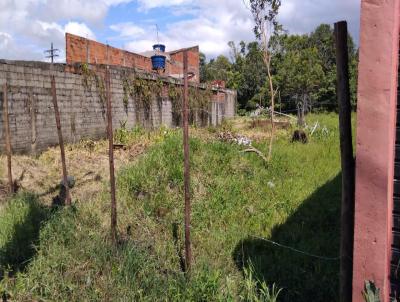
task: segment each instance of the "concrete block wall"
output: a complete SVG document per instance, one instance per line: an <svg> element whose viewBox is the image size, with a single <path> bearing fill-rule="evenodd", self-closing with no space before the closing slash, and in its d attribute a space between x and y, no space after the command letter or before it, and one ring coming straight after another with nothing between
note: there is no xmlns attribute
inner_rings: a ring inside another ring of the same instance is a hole
<svg viewBox="0 0 400 302"><path fill-rule="evenodd" d="M58 103L62 126L63 135L66 142L71 143L77 142L83 139L98 139L106 137L106 105L98 89L95 84L85 85L85 75L81 74L78 67L64 64L51 64L39 62L15 61L0 60L0 87L7 81L8 89L9 117L13 152L20 153L36 153L58 143L51 91L51 75L55 76ZM172 104L168 97L168 82L181 86L181 81L168 77L160 77L154 74L147 74L136 71L135 76L153 80L161 79L165 85L162 94L159 98L154 95L150 110L146 111L134 97L130 96L126 107L124 103L124 94L123 80L127 73L133 73L134 69L115 67L110 67L113 122L113 127L117 128L124 124L129 128L138 125L148 128L158 127L163 124L169 127L177 126L172 117ZM226 118L234 116L236 102L233 91L214 89L209 111L211 112L208 121L215 125L221 122L220 112L224 111ZM1 91L0 96L0 152L4 152L4 141L3 96ZM90 66L100 77L104 74L105 66ZM216 106L219 110L210 110ZM199 85L200 90L205 86Z"/></svg>

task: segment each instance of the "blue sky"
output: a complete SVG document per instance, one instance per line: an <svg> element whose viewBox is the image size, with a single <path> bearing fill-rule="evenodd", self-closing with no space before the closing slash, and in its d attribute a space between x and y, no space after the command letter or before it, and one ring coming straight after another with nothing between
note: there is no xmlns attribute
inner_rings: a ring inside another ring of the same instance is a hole
<svg viewBox="0 0 400 302"><path fill-rule="evenodd" d="M0 58L13 59L44 60L43 50L49 47L52 41L61 51L59 61L65 60L65 45L64 36L66 31L131 51L140 52L151 49L152 44L157 41L156 24L158 25L160 41L166 44L169 50L198 44L209 59L220 54L229 55L228 41L250 41L254 40L252 19L242 0L0 0ZM340 20L348 20L350 33L358 42L360 0L283 0L278 19L290 33L302 33L311 32L319 23L333 23Z"/></svg>

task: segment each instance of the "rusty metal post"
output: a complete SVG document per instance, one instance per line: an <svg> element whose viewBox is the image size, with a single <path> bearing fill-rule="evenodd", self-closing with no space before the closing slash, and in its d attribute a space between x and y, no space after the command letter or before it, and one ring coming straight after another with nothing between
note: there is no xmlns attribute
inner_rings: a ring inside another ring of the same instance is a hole
<svg viewBox="0 0 400 302"><path fill-rule="evenodd" d="M111 235L113 242L116 242L117 236L116 226L117 226L116 198L115 187L114 159L113 146L113 137L112 114L111 96L110 79L110 75L109 66L107 66L106 71L106 87L107 109L107 133L109 141L109 158L110 178L111 200Z"/></svg>
<svg viewBox="0 0 400 302"><path fill-rule="evenodd" d="M67 205L71 205L71 200L68 181L65 154L64 144L61 127L60 117L57 100L56 89L55 78L53 74L51 77L51 84L52 100L54 108L55 113L55 117L60 148L62 165L63 182L65 189L65 204Z"/></svg>
<svg viewBox="0 0 400 302"><path fill-rule="evenodd" d="M11 160L12 152L11 143L9 122L8 103L8 90L7 83L5 83L3 87L3 98L4 116L3 116L5 128L5 144L7 156L8 179L9 191L10 194L14 193L14 188L12 176L12 164Z"/></svg>
<svg viewBox="0 0 400 302"><path fill-rule="evenodd" d="M335 23L334 28L336 48L337 82L337 95L339 107L339 119L340 141L342 176L342 193L341 216L341 233L340 256L340 286L339 293L341 302L352 302L352 297L353 248L354 230L355 187L355 164L353 154L352 137L351 114L350 92L349 85L348 50L347 39L348 39L347 24L345 21Z"/></svg>
<svg viewBox="0 0 400 302"><path fill-rule="evenodd" d="M191 209L190 196L190 174L189 151L189 138L188 115L189 110L188 105L188 54L186 49L183 54L184 56L184 82L183 105L183 136L184 158L184 188L185 210L185 216L184 220L185 226L185 256L186 272L190 271L191 267L192 257L191 245L190 232Z"/></svg>

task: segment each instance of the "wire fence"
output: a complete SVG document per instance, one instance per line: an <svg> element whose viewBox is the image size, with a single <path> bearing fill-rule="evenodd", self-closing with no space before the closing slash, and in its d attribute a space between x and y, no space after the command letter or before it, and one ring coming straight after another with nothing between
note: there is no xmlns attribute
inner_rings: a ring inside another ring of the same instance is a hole
<svg viewBox="0 0 400 302"><path fill-rule="evenodd" d="M271 245L286 249L294 252L300 254L314 258L320 259L321 260L332 261L336 261L340 260L340 257L339 256L335 257L330 257L319 255L318 255L301 250L287 245L281 244L272 240L261 237L255 236L251 236L252 238L264 241L265 242L270 243Z"/></svg>

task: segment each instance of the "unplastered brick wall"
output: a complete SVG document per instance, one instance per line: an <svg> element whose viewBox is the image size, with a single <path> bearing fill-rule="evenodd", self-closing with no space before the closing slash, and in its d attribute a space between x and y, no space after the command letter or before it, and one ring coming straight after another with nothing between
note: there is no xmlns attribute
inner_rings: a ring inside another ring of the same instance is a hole
<svg viewBox="0 0 400 302"><path fill-rule="evenodd" d="M106 137L106 109L104 83L105 66L97 65L71 65L36 62L0 60L0 86L7 82L8 90L9 117L13 152L22 153L36 153L58 143L51 89L51 75L55 76L58 103L64 139L68 143L78 142L82 139L98 139ZM182 89L182 81L168 77L162 77L149 73L143 73L132 68L110 67L112 111L114 129L124 125L129 128L139 125L148 128L153 128L162 125L170 127L179 126L181 121L176 115L174 103L170 98L170 89ZM235 113L236 99L236 92L231 90L214 88L210 90L210 100L206 111L193 109L191 113L192 121L204 125L221 123L222 118L233 117ZM151 101L147 105L131 90L127 93L127 78L131 81L138 80L157 83L161 89L158 94L152 92ZM4 145L5 139L3 113L4 104L2 92L0 94L0 152L4 152ZM202 85L196 85L196 89L201 91L207 89Z"/></svg>
<svg viewBox="0 0 400 302"><path fill-rule="evenodd" d="M83 63L98 64L107 64L117 66L127 67L140 69L147 72L152 72L152 67L151 58L103 44L96 41L67 33L66 36L66 60L67 64ZM183 53L185 49L176 50L167 53L171 59L167 61L166 66L165 75L181 77L183 73ZM199 82L200 77L199 70L199 46L195 46L186 49L188 52L188 70L195 75L190 81Z"/></svg>
<svg viewBox="0 0 400 302"><path fill-rule="evenodd" d="M193 81L199 82L200 76L199 62L200 58L199 53L199 47L195 46L187 49L188 55L188 71L194 74ZM168 64L168 75L176 75L180 76L183 75L183 55L184 49L180 49L182 50L178 50L170 52L169 53L171 60L171 64Z"/></svg>

